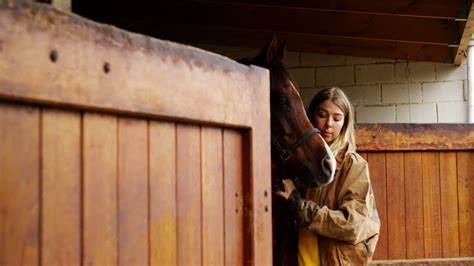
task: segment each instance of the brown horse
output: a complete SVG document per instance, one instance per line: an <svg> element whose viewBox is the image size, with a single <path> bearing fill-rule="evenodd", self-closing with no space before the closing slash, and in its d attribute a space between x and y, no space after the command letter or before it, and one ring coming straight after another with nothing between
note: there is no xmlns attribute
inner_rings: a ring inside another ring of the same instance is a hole
<svg viewBox="0 0 474 266"><path fill-rule="evenodd" d="M279 46L275 36L256 57L238 60L240 62L248 65L252 64L269 69L270 75L271 128L272 148L272 185L274 189L281 189L281 178L291 178L297 187L315 187L324 185L332 181L334 177L336 163L333 155L325 141L320 135L318 130L314 128L307 117L304 106L295 82L291 79L282 61L286 48L286 41ZM275 265L291 265L297 263L297 258L289 258L286 254L297 254L288 250L297 248L297 230L295 221L281 197L273 197L273 248Z"/></svg>

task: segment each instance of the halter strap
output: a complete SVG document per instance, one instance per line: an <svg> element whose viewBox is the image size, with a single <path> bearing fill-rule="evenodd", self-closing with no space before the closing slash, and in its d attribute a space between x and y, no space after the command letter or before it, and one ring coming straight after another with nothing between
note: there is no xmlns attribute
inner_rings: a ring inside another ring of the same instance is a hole
<svg viewBox="0 0 474 266"><path fill-rule="evenodd" d="M282 162L286 162L291 156L294 151L300 146L306 142L309 138L316 134L320 133L320 132L317 128L313 128L308 131L299 139L287 149L282 148L282 147L275 137L272 136L271 141L273 147L276 148L280 158Z"/></svg>

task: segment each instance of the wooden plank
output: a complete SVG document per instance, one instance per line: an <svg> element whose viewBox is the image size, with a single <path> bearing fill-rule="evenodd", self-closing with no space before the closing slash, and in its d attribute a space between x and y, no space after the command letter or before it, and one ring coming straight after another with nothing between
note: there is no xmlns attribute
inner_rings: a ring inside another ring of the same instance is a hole
<svg viewBox="0 0 474 266"><path fill-rule="evenodd" d="M378 260L383 259L388 259L388 234L387 205L387 195L386 162L386 154L383 152L373 152L367 154L367 160L369 165L371 181L375 196L377 209L380 217L381 225L379 239L374 257L374 259Z"/></svg>
<svg viewBox="0 0 474 266"><path fill-rule="evenodd" d="M41 199L42 205L41 226L42 230L41 239L42 250L41 259L41 265L81 265L81 192L81 118L80 113L67 112L53 109L44 109L42 115L42 188Z"/></svg>
<svg viewBox="0 0 474 266"><path fill-rule="evenodd" d="M447 63L452 62L453 49L445 45L437 45L421 43L401 42L386 40L351 38L341 36L332 36L309 34L290 32L279 32L278 37L282 39L292 40L288 44L288 51L346 55L350 56L384 58L404 60L409 59L415 61L440 62ZM215 25L175 24L171 29L167 23L154 23L139 21L124 21L108 20L107 22L129 30L138 32L160 38L188 44L199 43L211 43L217 45L232 46L238 43L243 46L258 49L274 35L274 31L267 30L245 29L232 28ZM347 46L348 41L353 45Z"/></svg>
<svg viewBox="0 0 474 266"><path fill-rule="evenodd" d="M201 202L202 198L201 193L201 184L200 135L200 127L192 125L179 124L177 127L177 204L177 229L178 233L177 238L178 242L177 253L179 265L201 265L202 262L201 257L202 252L201 237Z"/></svg>
<svg viewBox="0 0 474 266"><path fill-rule="evenodd" d="M458 194L459 218L459 255L462 257L474 256L474 205L474 200L472 200L474 193L474 187L470 187L469 180L474 181L474 173L473 169L474 163L474 151L468 152L457 152Z"/></svg>
<svg viewBox="0 0 474 266"><path fill-rule="evenodd" d="M19 105L12 105L0 103L0 210L0 265L34 265L39 264L39 244L40 194L40 113L38 109Z"/></svg>
<svg viewBox="0 0 474 266"><path fill-rule="evenodd" d="M422 239L424 238L423 217L423 195L422 170L420 166L422 165L422 159L421 152L406 152L404 155L404 165L405 187L405 211L406 233L406 241L407 259L411 259L420 258L420 255L424 254L424 245Z"/></svg>
<svg viewBox="0 0 474 266"><path fill-rule="evenodd" d="M176 176L176 126L174 123L162 122L150 122L149 144L150 148L150 254L150 265L177 265L177 227Z"/></svg>
<svg viewBox="0 0 474 266"><path fill-rule="evenodd" d="M84 113L83 118L83 235L83 261L85 265L117 265L118 249L118 206L117 183L117 132L118 128L117 123L117 118L114 116L91 113Z"/></svg>
<svg viewBox="0 0 474 266"><path fill-rule="evenodd" d="M416 150L469 150L474 149L474 124L357 124L356 129L356 137L358 150L365 151L399 150L403 151Z"/></svg>
<svg viewBox="0 0 474 266"><path fill-rule="evenodd" d="M453 42L453 33L458 30L457 22L452 19L425 17L403 16L386 14L351 12L334 12L330 10L297 8L290 8L268 5L264 6L251 4L189 1L185 2L166 2L141 6L128 3L117 5L113 11L102 13L96 19L106 22L108 18L119 18L123 20L135 21L137 20L155 23L209 25L217 25L229 28L252 29L279 32L290 32L334 36L343 36L347 38L390 40L405 42L415 42L427 44L440 44L447 45ZM161 11L158 17L151 10L157 9ZM410 28L410 31L399 30L404 28Z"/></svg>
<svg viewBox="0 0 474 266"><path fill-rule="evenodd" d="M276 6L283 6L289 8L297 8L320 9L343 12L383 13L387 14L416 16L431 17L458 18L462 17L462 12L467 2L463 0L455 0L451 1L441 0L419 0L415 2L411 2L408 0L393 0L389 1L367 0L363 2L352 0L341 0L336 2L331 0L322 0L318 1L304 0L296 2L292 1L278 1L256 0L204 0L204 2L210 2L241 3Z"/></svg>
<svg viewBox="0 0 474 266"><path fill-rule="evenodd" d="M268 91L268 70L252 66L244 66L221 56L187 46L167 42L127 32L114 27L103 25L58 11L48 6L28 2L23 5L15 6L15 16L9 7L0 9L0 39L5 40L2 44L0 82L0 99L13 99L20 101L36 102L92 110L100 109L109 112L151 116L183 121L197 121L212 124L223 124L244 127L251 127L254 110L255 95L261 95L256 90L262 86ZM54 63L50 58L54 48L58 57ZM202 93L213 89L213 94ZM107 62L109 72L104 71ZM37 23L38 19L42 21L41 27ZM54 28L54 35L50 30ZM268 93L261 96L268 97Z"/></svg>
<svg viewBox="0 0 474 266"><path fill-rule="evenodd" d="M203 265L224 265L224 204L223 165L223 134L221 128L201 127L201 159L202 157L201 166L202 202L202 261Z"/></svg>
<svg viewBox="0 0 474 266"><path fill-rule="evenodd" d="M399 260L384 260L372 261L369 265L378 265L382 266L387 265L395 265L402 266L417 265L417 266L421 265L425 265L448 266L459 266L472 265L474 262L474 258L468 257L463 258L459 257L457 258L444 258L422 259Z"/></svg>
<svg viewBox="0 0 474 266"><path fill-rule="evenodd" d="M243 177L243 140L240 132L235 130L225 129L223 133L223 158L224 170L224 205L225 248L225 265L244 265L244 220Z"/></svg>
<svg viewBox="0 0 474 266"><path fill-rule="evenodd" d="M119 224L118 263L124 265L147 265L149 261L149 250L148 211L149 209L148 202L148 126L146 120L127 118L119 118L118 129L118 190Z"/></svg>
<svg viewBox="0 0 474 266"><path fill-rule="evenodd" d="M387 177L387 200L388 204L387 209L388 235L388 247L389 245L388 256L389 259L405 259L407 254L406 245L405 202L405 185L403 153L399 152L386 153Z"/></svg>
<svg viewBox="0 0 474 266"><path fill-rule="evenodd" d="M253 123L252 129L243 131L243 147L244 201L245 245L245 262L251 261L256 265L270 265L272 262L272 238L271 185L270 122L270 102L266 96L266 88L268 80L261 80L255 84L260 84L259 93L256 98L260 99L259 104L254 106L256 109L252 119Z"/></svg>
<svg viewBox="0 0 474 266"><path fill-rule="evenodd" d="M458 216L458 194L457 189L456 156L456 152L441 152L439 157L440 161L440 189L441 211L442 246L443 250L443 257L459 257L459 239Z"/></svg>
<svg viewBox="0 0 474 266"><path fill-rule="evenodd" d="M439 152L422 152L422 162L421 166L422 170L423 196L424 241L424 246L425 250L424 255L425 258L438 258L442 257L441 219L440 185L439 164Z"/></svg>
<svg viewBox="0 0 474 266"><path fill-rule="evenodd" d="M466 21L463 26L460 35L461 35L461 39L454 55L454 64L456 65L460 65L465 57L467 56L467 51L471 37L473 33L474 27L473 29L474 23L474 5L471 3L467 8L469 12L468 11L468 16ZM466 2L470 2L472 1L468 1Z"/></svg>

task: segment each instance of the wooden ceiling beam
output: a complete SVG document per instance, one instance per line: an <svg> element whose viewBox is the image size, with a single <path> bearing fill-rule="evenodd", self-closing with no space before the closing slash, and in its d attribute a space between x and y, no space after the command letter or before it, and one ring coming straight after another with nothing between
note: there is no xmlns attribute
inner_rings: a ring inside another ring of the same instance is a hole
<svg viewBox="0 0 474 266"><path fill-rule="evenodd" d="M337 11L342 11L386 14L415 16L439 18L466 19L470 6L470 0L420 0L416 1L410 0L392 0L388 1L372 0L340 0L336 1L332 0L301 0L297 1L287 0L197 0L200 2L241 3L257 5L277 6L286 7L295 7L315 9L323 9Z"/></svg>
<svg viewBox="0 0 474 266"><path fill-rule="evenodd" d="M469 16L467 19L463 28L462 34L459 46L458 46L454 52L454 65L459 65L462 63L463 59L467 57L467 52L468 46L473 34L474 30L474 5L471 5L470 8Z"/></svg>
<svg viewBox="0 0 474 266"><path fill-rule="evenodd" d="M452 48L445 45L436 45L390 41L370 40L348 38L295 33L287 32L279 32L279 38L288 40L288 50L293 51L346 55L353 56L383 58L403 60L408 59L416 61L426 61L448 63L452 63ZM246 47L260 49L275 32L271 31L249 30L212 26L208 26L184 24L137 23L134 21L110 21L111 23L132 31L138 31L159 38L187 44L194 44L198 43L231 46Z"/></svg>
<svg viewBox="0 0 474 266"><path fill-rule="evenodd" d="M306 34L315 34L331 36L406 42L417 42L427 44L434 44L457 45L459 41L459 34L452 34L459 30L459 22L449 19L439 19L416 17L338 12L301 9L290 9L282 7L266 7L242 4L210 3L169 4L163 5L150 3L146 6L126 5L117 6L102 19L111 19L142 20L161 23L194 24L211 26L216 25L227 27L278 32L290 32Z"/></svg>

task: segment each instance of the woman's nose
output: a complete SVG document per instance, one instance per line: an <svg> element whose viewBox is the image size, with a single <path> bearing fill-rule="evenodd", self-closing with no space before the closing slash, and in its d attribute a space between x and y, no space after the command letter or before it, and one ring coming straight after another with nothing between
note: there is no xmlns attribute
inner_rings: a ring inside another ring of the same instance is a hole
<svg viewBox="0 0 474 266"><path fill-rule="evenodd" d="M328 127L332 127L333 123L332 119L329 118L326 122L327 126Z"/></svg>

